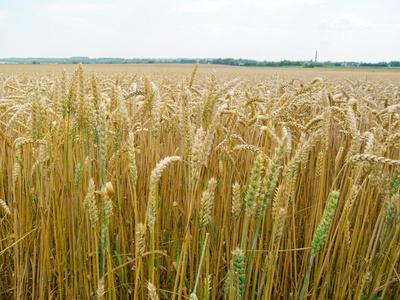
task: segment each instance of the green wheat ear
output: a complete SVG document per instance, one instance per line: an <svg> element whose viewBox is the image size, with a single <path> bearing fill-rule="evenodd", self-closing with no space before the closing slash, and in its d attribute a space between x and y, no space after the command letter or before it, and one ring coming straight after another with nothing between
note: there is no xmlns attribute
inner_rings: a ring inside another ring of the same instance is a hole
<svg viewBox="0 0 400 300"><path fill-rule="evenodd" d="M317 254L320 250L325 240L331 223L333 218L338 201L339 195L339 191L332 191L330 195L330 199L326 208L320 223L315 233L312 243L312 253L307 271L301 291L299 299L301 300L304 298L305 290L313 263L313 261Z"/></svg>
<svg viewBox="0 0 400 300"><path fill-rule="evenodd" d="M224 295L227 296L228 294L230 289L231 279L230 271L228 271L227 277L226 277L224 285Z"/></svg>
<svg viewBox="0 0 400 300"><path fill-rule="evenodd" d="M331 223L333 218L338 201L339 195L339 191L332 191L330 195L330 199L324 213L320 223L315 233L312 243L312 256L315 256L320 250L325 240Z"/></svg>
<svg viewBox="0 0 400 300"><path fill-rule="evenodd" d="M252 209L254 202L257 198L259 196L259 192L261 184L261 174L263 170L264 158L260 155L258 155L254 161L254 165L251 171L249 189L248 187L248 192L246 196L245 201L246 206L249 211Z"/></svg>
<svg viewBox="0 0 400 300"><path fill-rule="evenodd" d="M239 248L236 248L232 253L232 260L231 265L232 263L233 279L232 277L234 285L233 283L234 288L238 288L239 290L237 294L242 295L245 289L246 282L245 269L245 259L243 250Z"/></svg>

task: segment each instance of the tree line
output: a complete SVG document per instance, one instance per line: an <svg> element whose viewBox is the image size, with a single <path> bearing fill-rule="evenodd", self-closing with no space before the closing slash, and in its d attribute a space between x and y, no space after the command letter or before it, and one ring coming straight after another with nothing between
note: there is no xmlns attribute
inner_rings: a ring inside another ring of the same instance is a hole
<svg viewBox="0 0 400 300"><path fill-rule="evenodd" d="M0 58L0 62L5 63L28 64L48 64L52 63L57 64L76 64L80 63L87 64L133 64L156 63L168 63L191 64L197 63L198 60L202 64L214 64L236 66L265 67L303 67L307 68L322 67L377 67L381 68L390 67L400 67L400 61L381 62L377 63L359 62L334 62L330 61L322 62L315 62L312 60L305 61L299 60L261 61L249 59L219 58L204 58L200 59L196 58L118 58L93 58L82 56L75 56L77 57L61 58L42 58L38 57L34 58L30 57L26 58Z"/></svg>

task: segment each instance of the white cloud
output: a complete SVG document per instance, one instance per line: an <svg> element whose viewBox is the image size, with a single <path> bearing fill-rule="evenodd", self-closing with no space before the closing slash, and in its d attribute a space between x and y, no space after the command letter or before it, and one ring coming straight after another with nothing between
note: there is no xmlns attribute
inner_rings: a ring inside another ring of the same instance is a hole
<svg viewBox="0 0 400 300"><path fill-rule="evenodd" d="M299 34L296 29L290 28L282 28L271 26L262 26L249 24L244 26L237 24L227 24L220 21L182 27L181 34L190 46L182 45L182 48L188 53L192 53L189 51L197 51L195 56L200 57L222 57L245 58L263 60L279 60L283 59L304 60L312 58L315 52L312 36L305 32ZM214 47L209 47L210 43Z"/></svg>
<svg viewBox="0 0 400 300"><path fill-rule="evenodd" d="M78 14L96 11L103 11L118 8L118 5L105 4L89 3L52 3L48 4L38 5L33 5L33 11L48 15L53 14L57 15Z"/></svg>
<svg viewBox="0 0 400 300"><path fill-rule="evenodd" d="M363 29L366 29L370 27L369 25L364 22L364 21L354 14L352 13L344 13L339 15L331 16L331 18L325 24L328 28L338 30Z"/></svg>
<svg viewBox="0 0 400 300"><path fill-rule="evenodd" d="M259 6L262 7L269 8L277 6L282 6L303 5L314 5L322 3L322 0L248 0L247 2L253 5Z"/></svg>
<svg viewBox="0 0 400 300"><path fill-rule="evenodd" d="M76 38L79 37L85 37L90 40L94 40L98 38L104 39L111 38L114 40L120 39L123 40L131 37L127 34L120 31L114 30L109 27L89 22L88 20L82 17L72 16L51 16L50 18L65 31L73 33L72 37Z"/></svg>
<svg viewBox="0 0 400 300"><path fill-rule="evenodd" d="M97 28L93 25L88 21L84 18L75 16L50 16L50 19L63 26L71 28L81 28L81 31L92 30Z"/></svg>
<svg viewBox="0 0 400 300"><path fill-rule="evenodd" d="M176 10L180 12L206 12L218 10L226 6L228 2L222 1L198 1L196 2L188 3L184 5L177 7Z"/></svg>
<svg viewBox="0 0 400 300"><path fill-rule="evenodd" d="M0 23L4 20L6 16L6 12L4 11L0 11Z"/></svg>
<svg viewBox="0 0 400 300"><path fill-rule="evenodd" d="M229 35L233 37L235 42L236 42L240 36L240 40L251 37L255 39L260 39L260 37L265 36L270 37L271 34L278 36L282 36L295 38L293 33L297 32L296 29L288 29L264 25L266 26L245 25L233 24L229 24L218 22L209 22L207 23L199 24L188 26L182 28L191 34L196 31L200 34L201 32L206 35L215 35L221 38L221 34L222 36Z"/></svg>

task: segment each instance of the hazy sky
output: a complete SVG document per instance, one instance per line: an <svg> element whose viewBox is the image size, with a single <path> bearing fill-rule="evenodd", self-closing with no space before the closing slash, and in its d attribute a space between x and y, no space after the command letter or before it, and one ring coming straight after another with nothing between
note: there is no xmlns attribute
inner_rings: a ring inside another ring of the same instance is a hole
<svg viewBox="0 0 400 300"><path fill-rule="evenodd" d="M296 60L307 60L313 58L318 49L318 61L365 61L372 62L400 60L400 0L234 0L228 1L176 0L167 1L155 0L115 0L111 1L97 0L65 1L49 0L0 0L0 57L68 57L73 56L143 58L211 58L226 57L276 61L285 59Z"/></svg>

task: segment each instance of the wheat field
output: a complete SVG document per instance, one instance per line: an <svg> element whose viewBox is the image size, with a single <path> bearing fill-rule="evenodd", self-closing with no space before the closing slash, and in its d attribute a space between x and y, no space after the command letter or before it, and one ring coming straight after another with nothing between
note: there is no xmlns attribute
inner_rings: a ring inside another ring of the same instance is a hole
<svg viewBox="0 0 400 300"><path fill-rule="evenodd" d="M2 66L0 74L0 299L369 299L398 299L400 295L400 212L399 208L400 166L400 72L245 68L201 65L79 66Z"/></svg>

